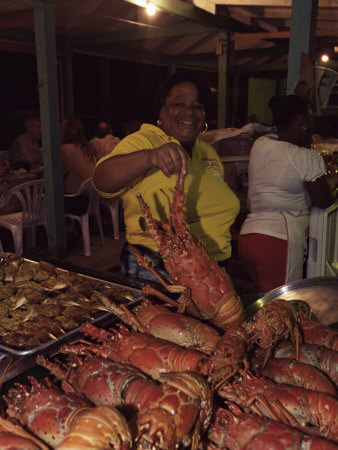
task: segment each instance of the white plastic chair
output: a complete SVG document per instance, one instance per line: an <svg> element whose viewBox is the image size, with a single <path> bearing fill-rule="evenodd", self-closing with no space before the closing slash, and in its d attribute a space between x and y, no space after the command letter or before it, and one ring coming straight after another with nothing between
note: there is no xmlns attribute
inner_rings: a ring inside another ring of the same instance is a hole
<svg viewBox="0 0 338 450"><path fill-rule="evenodd" d="M119 234L119 205L120 201L119 197L116 197L112 198L101 198L100 202L102 206L106 206L109 210L111 215L113 226L113 233L114 239L119 239L120 235Z"/></svg>
<svg viewBox="0 0 338 450"><path fill-rule="evenodd" d="M94 188L92 184L92 179L90 178L83 182L76 193L72 194L65 194L64 197L67 198L74 198L80 195L88 195L89 199L87 211L83 215L73 214L66 211L65 216L73 220L77 220L80 224L84 243L84 250L85 256L91 256L90 240L89 221L89 216L95 215L101 238L102 244L103 246L105 242L103 231L102 222L100 211L100 196Z"/></svg>
<svg viewBox="0 0 338 450"><path fill-rule="evenodd" d="M8 204L13 196L16 196L21 205L21 211L0 215L0 225L10 231L13 237L14 246L14 250L17 255L21 256L23 252L23 231L25 230L30 231L30 239L29 244L34 247L36 244L36 227L40 225L45 225L45 207L44 184L44 180L36 180L23 183L10 189L6 195L6 204Z"/></svg>

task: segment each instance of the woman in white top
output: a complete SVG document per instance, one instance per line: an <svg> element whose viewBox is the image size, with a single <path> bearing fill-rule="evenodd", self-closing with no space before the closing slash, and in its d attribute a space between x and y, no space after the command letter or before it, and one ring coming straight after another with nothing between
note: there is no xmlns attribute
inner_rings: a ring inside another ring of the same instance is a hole
<svg viewBox="0 0 338 450"><path fill-rule="evenodd" d="M271 99L269 106L272 107L277 133L263 136L256 140L251 150L248 173L249 177L248 201L250 211L242 227L239 238L239 256L253 279L257 292L267 292L286 283L303 278L303 266L307 248L307 237L309 221L309 212L311 205L326 209L333 201L324 175L325 169L323 158L310 148L312 133L312 124L307 103L302 98L294 95Z"/></svg>

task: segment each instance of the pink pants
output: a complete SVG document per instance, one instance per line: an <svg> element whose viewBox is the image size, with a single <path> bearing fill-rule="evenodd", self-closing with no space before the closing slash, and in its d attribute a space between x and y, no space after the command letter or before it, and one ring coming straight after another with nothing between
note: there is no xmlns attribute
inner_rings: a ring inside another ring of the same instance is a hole
<svg viewBox="0 0 338 450"><path fill-rule="evenodd" d="M238 241L238 250L240 259L246 268L256 286L257 292L266 293L284 284L286 279L287 257L287 250L288 244L286 240L262 234L252 233L248 234L240 235Z"/></svg>

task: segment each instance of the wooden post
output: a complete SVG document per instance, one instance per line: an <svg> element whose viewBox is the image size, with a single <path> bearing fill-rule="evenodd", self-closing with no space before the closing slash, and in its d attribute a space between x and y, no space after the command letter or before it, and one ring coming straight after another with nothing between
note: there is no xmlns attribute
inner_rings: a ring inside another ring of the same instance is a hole
<svg viewBox="0 0 338 450"><path fill-rule="evenodd" d="M309 56L313 60L315 53L316 22L318 5L318 0L292 0L292 11L290 32L288 65L287 84L287 94L293 94L300 77L301 61L301 57L302 53Z"/></svg>
<svg viewBox="0 0 338 450"><path fill-rule="evenodd" d="M48 244L50 253L60 257L66 255L66 244L64 210L62 167L60 129L60 117L58 91L57 63L56 52L54 14L54 0L33 0L34 16L34 25L36 46L39 88L40 112L41 117L42 133L43 158L45 185Z"/></svg>
<svg viewBox="0 0 338 450"><path fill-rule="evenodd" d="M218 60L218 99L217 122L217 129L225 128L226 120L226 108L227 100L226 102L227 88L227 60L228 40L228 36L226 31L221 31L219 34L219 41L217 50Z"/></svg>

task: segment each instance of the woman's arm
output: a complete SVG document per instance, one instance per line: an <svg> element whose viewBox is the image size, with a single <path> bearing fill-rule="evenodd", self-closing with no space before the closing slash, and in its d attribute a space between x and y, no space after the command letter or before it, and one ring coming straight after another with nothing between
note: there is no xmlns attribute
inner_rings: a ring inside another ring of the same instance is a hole
<svg viewBox="0 0 338 450"><path fill-rule="evenodd" d="M326 179L324 175L312 182L305 182L305 184L311 199L312 205L320 208L325 209L335 202L331 194L329 186Z"/></svg>
<svg viewBox="0 0 338 450"><path fill-rule="evenodd" d="M128 184L136 178L145 174L152 168L159 168L168 178L172 175L180 173L181 170L187 171L187 156L184 150L178 145L174 143L168 143L156 149L147 149L138 151L124 155L113 156L105 160L95 168L93 176L93 181L97 189L101 191L113 193L118 191Z"/></svg>

